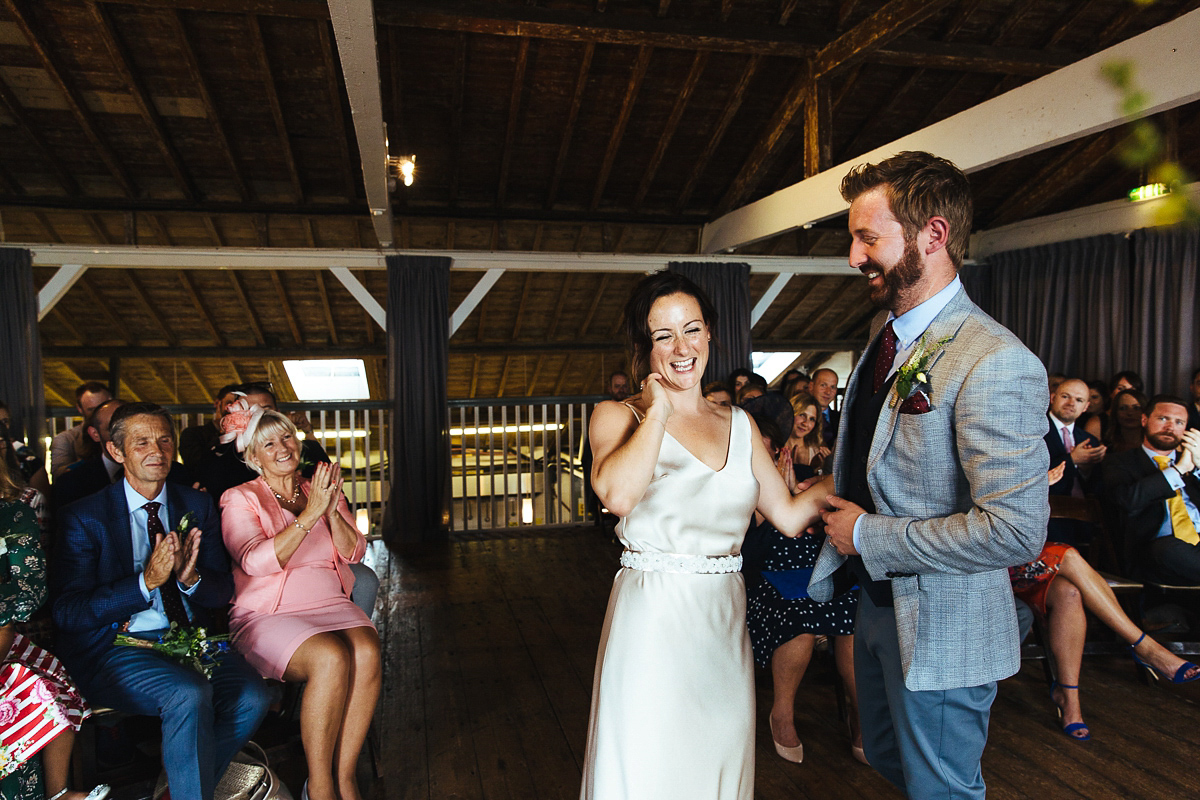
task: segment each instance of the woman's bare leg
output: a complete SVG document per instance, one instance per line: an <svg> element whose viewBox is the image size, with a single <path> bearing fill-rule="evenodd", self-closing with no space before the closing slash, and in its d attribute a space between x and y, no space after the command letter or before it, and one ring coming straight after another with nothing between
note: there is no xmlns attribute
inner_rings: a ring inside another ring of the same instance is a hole
<svg viewBox="0 0 1200 800"><path fill-rule="evenodd" d="M301 737L308 769L308 792L311 800L338 800L333 771L335 751L345 711L352 666L352 654L348 645L338 632L316 634L303 642L293 655L283 676L287 682L307 682L301 707Z"/></svg>
<svg viewBox="0 0 1200 800"><path fill-rule="evenodd" d="M71 728L67 728L43 747L41 751L45 794L48 799L67 787L70 762L76 732ZM83 800L88 793L84 791L69 791L59 800Z"/></svg>
<svg viewBox="0 0 1200 800"><path fill-rule="evenodd" d="M845 688L849 705L848 713L852 746L862 748L862 737L858 711L854 665L854 635L834 636L834 648L835 662Z"/></svg>
<svg viewBox="0 0 1200 800"><path fill-rule="evenodd" d="M1080 591L1085 607L1122 639L1131 645L1141 637L1143 633L1124 612L1111 588L1103 578L1097 573L1075 549L1071 548L1065 554L1059 569L1059 575L1067 577ZM1146 636L1136 648L1136 655L1170 677L1185 663L1183 659L1171 653L1154 640Z"/></svg>
<svg viewBox="0 0 1200 800"><path fill-rule="evenodd" d="M816 637L811 634L802 634L779 646L772 654L771 667L773 682L773 704L770 716L770 728L775 741L785 747L796 747L801 743L795 728L794 713L795 698L802 679L811 660Z"/></svg>
<svg viewBox="0 0 1200 800"><path fill-rule="evenodd" d="M1052 579L1046 596L1048 646L1054 657L1057 668L1059 686L1052 691L1052 699L1062 712L1064 725L1083 722L1078 690L1062 689L1061 686L1079 686L1082 657L1086 635L1086 619L1081 592L1071 580L1060 570L1057 576Z"/></svg>
<svg viewBox="0 0 1200 800"><path fill-rule="evenodd" d="M345 701L344 713L335 753L337 790L340 800L360 800L355 776L357 761L373 718L381 683L381 655L378 634L373 628L363 626L339 632L352 656L350 689Z"/></svg>

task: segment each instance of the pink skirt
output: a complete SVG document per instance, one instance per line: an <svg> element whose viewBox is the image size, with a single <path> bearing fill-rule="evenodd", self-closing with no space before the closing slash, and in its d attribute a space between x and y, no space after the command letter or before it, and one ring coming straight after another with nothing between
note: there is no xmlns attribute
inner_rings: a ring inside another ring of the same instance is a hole
<svg viewBox="0 0 1200 800"><path fill-rule="evenodd" d="M82 723L92 712L55 656L34 644L21 634L16 634L7 658L0 660L0 778L8 775L68 728L78 731Z"/></svg>
<svg viewBox="0 0 1200 800"><path fill-rule="evenodd" d="M289 610L285 605L270 614L249 611L233 606L230 615L230 626L234 648L264 677L281 681L292 656L302 643L315 634L358 627L374 627L371 621L362 610L346 597L329 598L322 606Z"/></svg>

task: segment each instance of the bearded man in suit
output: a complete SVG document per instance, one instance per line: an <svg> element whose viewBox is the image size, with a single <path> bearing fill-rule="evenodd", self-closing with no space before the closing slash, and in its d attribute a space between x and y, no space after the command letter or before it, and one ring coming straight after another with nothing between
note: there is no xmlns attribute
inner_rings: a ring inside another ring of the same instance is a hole
<svg viewBox="0 0 1200 800"><path fill-rule="evenodd" d="M836 493L823 516L828 536L813 573L809 594L819 601L832 597L835 573L844 562L863 589L856 622L855 663L864 747L869 763L910 798L981 798L986 796L980 764L996 682L1015 673L1020 666L1018 625L1006 567L1032 561L1042 550L1049 516L1045 411L1049 399L1044 367L1022 342L970 302L957 275L971 230L972 204L968 179L952 163L927 153L908 152L854 169L842 182L842 196L850 202L851 266L867 276L872 301L883 310L873 324L872 342L849 379L834 460Z"/></svg>

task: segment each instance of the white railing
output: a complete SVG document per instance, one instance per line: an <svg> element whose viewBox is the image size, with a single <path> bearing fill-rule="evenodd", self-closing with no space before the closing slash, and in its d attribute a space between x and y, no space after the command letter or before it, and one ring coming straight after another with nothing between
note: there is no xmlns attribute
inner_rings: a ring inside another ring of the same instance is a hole
<svg viewBox="0 0 1200 800"><path fill-rule="evenodd" d="M282 412L303 411L309 415L317 439L322 443L331 460L342 465L344 483L343 488L360 530L369 535L382 532L383 512L391 481L391 469L387 454L390 431L390 412L383 402L339 403L280 404ZM178 430L194 425L210 423L212 416L212 406L168 406ZM64 413L47 419L48 437L44 443L47 451L50 437L82 422L81 417Z"/></svg>
<svg viewBox="0 0 1200 800"><path fill-rule="evenodd" d="M599 397L456 400L450 402L451 532L460 532L584 524L590 520L585 504L582 457L589 415Z"/></svg>

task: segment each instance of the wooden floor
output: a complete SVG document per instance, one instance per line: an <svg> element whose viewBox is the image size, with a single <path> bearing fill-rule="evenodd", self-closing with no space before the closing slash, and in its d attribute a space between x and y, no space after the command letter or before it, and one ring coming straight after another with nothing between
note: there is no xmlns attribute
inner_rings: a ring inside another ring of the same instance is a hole
<svg viewBox="0 0 1200 800"><path fill-rule="evenodd" d="M573 798L578 797L595 652L620 548L598 532L589 530L459 541L397 556L376 543L371 554L382 581L379 626L384 642L385 679L378 720L377 781L364 783L372 800L475 798ZM1093 740L1077 744L1059 732L1039 664L1028 661L1018 675L1000 684L983 769L991 798L1200 798L1198 687L1177 691L1141 685L1130 662L1116 657L1089 657L1084 663L1082 702ZM869 768L851 759L846 731L839 725L829 663L819 662L810 669L797 702L797 725L807 752L804 764L785 763L774 754L766 722L771 696L769 678L759 675L756 798L885 798L901 796Z"/></svg>

